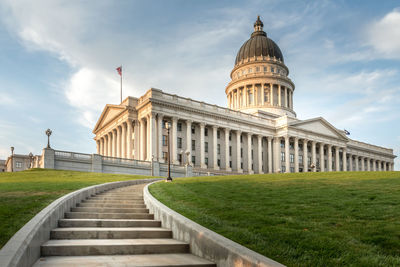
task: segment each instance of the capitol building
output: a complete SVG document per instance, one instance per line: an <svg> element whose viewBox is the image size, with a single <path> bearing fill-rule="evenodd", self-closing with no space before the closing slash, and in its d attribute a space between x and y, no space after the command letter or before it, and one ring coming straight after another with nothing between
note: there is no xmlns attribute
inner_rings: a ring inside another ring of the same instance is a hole
<svg viewBox="0 0 400 267"><path fill-rule="evenodd" d="M152 88L139 98L129 96L119 105L107 104L93 130L97 147L97 153L106 157L125 158L146 161L166 162L168 153L168 138L166 123L170 123L170 139L171 163L175 165L192 165L194 169L217 174L296 172L363 171L388 171L394 169L394 155L392 149L382 147L350 139L343 130L338 129L321 117L304 120L298 119L294 110L293 95L295 91L295 85L289 77L289 68L285 65L283 55L277 44L267 36L263 29L263 22L258 17L250 38L242 45L237 54L234 67L230 74L231 80L225 89L227 100L227 107L222 107L183 97Z"/></svg>

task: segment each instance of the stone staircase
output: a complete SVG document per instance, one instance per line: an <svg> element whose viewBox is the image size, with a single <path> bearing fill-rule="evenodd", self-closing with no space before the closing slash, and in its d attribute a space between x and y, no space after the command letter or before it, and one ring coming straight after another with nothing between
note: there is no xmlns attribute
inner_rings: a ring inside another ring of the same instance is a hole
<svg viewBox="0 0 400 267"><path fill-rule="evenodd" d="M190 254L189 244L173 239L171 231L161 227L161 222L156 220L146 207L143 200L143 187L146 185L142 184L112 190L92 197L80 203L65 214L65 218L59 220L59 228L53 229L50 234L50 240L41 246L41 258L35 263L33 267L44 266L154 266L160 267L165 266L178 266L215 267L214 263Z"/></svg>

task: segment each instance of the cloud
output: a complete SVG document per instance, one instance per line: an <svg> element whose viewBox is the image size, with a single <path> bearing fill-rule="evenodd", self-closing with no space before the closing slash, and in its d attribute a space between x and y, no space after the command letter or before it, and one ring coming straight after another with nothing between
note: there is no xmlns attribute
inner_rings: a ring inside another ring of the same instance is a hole
<svg viewBox="0 0 400 267"><path fill-rule="evenodd" d="M387 58L395 58L400 59L400 9L394 9L379 20L373 22L367 29L367 39L369 44L379 53L383 56Z"/></svg>

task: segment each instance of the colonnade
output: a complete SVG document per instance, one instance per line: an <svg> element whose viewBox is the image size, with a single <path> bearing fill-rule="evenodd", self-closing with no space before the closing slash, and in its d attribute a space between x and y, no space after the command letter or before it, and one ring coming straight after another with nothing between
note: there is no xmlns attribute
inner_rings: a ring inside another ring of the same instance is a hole
<svg viewBox="0 0 400 267"><path fill-rule="evenodd" d="M252 84L232 89L230 93L228 93L228 107L232 109L236 109L254 106L263 106L267 104L271 106L277 106L286 108L293 109L293 90L290 88L279 84L265 83L260 83L258 84Z"/></svg>
<svg viewBox="0 0 400 267"><path fill-rule="evenodd" d="M167 147L165 122L170 122L171 160L173 164L191 163L198 168L250 173L337 171L382 171L393 170L393 163L376 158L363 156L347 152L346 146L324 143L293 136L276 137L251 133L229 128L206 124L202 122L154 113L151 113L136 120L128 120L121 123L109 132L97 139L98 149L99 154L112 157L133 158L139 160L156 160L162 163L166 157Z"/></svg>

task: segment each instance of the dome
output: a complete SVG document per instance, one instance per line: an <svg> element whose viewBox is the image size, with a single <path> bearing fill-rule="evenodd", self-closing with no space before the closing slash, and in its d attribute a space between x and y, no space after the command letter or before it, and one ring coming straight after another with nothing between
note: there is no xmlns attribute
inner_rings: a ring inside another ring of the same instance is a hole
<svg viewBox="0 0 400 267"><path fill-rule="evenodd" d="M251 38L244 43L240 49L236 57L235 64L236 65L242 60L243 60L257 56L268 56L272 58L274 57L280 61L284 62L283 56L281 51L277 44L272 40L268 38L266 33L263 30L263 24L258 15L257 21L254 24L254 31L251 36Z"/></svg>

